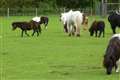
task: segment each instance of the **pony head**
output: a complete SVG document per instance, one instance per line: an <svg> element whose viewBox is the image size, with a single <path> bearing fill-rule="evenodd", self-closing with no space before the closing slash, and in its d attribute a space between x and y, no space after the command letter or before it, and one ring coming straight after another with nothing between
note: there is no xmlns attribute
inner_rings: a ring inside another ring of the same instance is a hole
<svg viewBox="0 0 120 80"><path fill-rule="evenodd" d="M113 36L110 41L108 46L106 50L106 52L104 56L103 65L106 69L106 72L108 75L112 73L112 69L114 66L115 68L117 64L116 63L118 59L119 61L120 56L119 52L120 54L120 41L119 37Z"/></svg>
<svg viewBox="0 0 120 80"><path fill-rule="evenodd" d="M17 27L16 23L12 23L12 30L15 30Z"/></svg>
<svg viewBox="0 0 120 80"><path fill-rule="evenodd" d="M93 36L94 32L94 28L96 27L97 23L96 19L92 24L90 28L89 27L90 36Z"/></svg>
<svg viewBox="0 0 120 80"><path fill-rule="evenodd" d="M62 21L65 26L66 22L66 13L61 13L60 20L61 21Z"/></svg>
<svg viewBox="0 0 120 80"><path fill-rule="evenodd" d="M83 12L82 15L83 19L82 24L88 24L88 18Z"/></svg>
<svg viewBox="0 0 120 80"><path fill-rule="evenodd" d="M111 74L113 66L114 66L114 61L113 63L112 57L108 56L105 55L104 58L103 65L106 69L106 72L109 76Z"/></svg>

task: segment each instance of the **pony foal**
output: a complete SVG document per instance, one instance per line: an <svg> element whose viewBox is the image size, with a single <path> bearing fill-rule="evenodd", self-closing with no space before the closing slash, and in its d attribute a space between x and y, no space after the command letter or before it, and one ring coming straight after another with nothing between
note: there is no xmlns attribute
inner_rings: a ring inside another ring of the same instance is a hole
<svg viewBox="0 0 120 80"><path fill-rule="evenodd" d="M103 38L104 36L105 29L104 31L105 27L105 25L104 21L97 21L95 20L92 24L90 28L89 27L90 36L93 36L95 32L95 36L98 37L96 36L100 37L102 32L103 34ZM97 35L98 33L99 30L99 35Z"/></svg>

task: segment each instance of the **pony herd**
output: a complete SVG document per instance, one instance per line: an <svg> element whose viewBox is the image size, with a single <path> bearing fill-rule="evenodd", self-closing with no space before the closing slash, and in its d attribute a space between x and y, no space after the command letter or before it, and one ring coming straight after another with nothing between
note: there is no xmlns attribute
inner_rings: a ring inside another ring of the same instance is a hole
<svg viewBox="0 0 120 80"><path fill-rule="evenodd" d="M115 29L117 28L115 27L120 27L120 14L114 13L112 13L112 14L108 16L108 20L111 25L111 30L112 28L113 34L114 34L110 40L108 45L104 56L103 65L106 69L106 73L109 74L113 73L112 72L112 69L115 67L116 72L119 72L120 55L120 34L115 34L116 33ZM80 29L81 25L85 25L85 29L84 27L85 31L88 27L88 18L85 14L80 12L81 11L74 11L70 10L69 12L61 13L60 20L61 21L62 21L64 27L64 31L69 34L67 35L69 36L78 36L76 37L80 36ZM39 25L44 24L46 29L47 29L47 26L49 21L48 17L43 16L41 17L34 17L31 21L27 22L13 22L12 25L13 30L15 30L17 27L21 29L22 31L21 35L23 38L23 33L24 33L28 36L30 35L26 33L28 32L26 31L30 30L33 30L32 36L34 36L35 31L36 32L38 37L40 32L41 34L41 26ZM102 33L104 38L105 30L105 25L104 21L98 21L94 20L89 29L90 35L91 36L93 36L95 34L96 37L100 37ZM98 33L99 31L99 35Z"/></svg>
<svg viewBox="0 0 120 80"><path fill-rule="evenodd" d="M116 13L111 13L113 14L109 15L108 20L111 25L111 28L113 32L113 34L115 34L115 35L112 36L112 37L109 42L108 46L106 50L106 52L104 56L103 64L106 69L106 72L108 75L112 73L112 68L115 68L116 72L119 72L120 62L120 34L116 34L115 33L116 33L116 27L120 27L120 14L119 14L115 12Z"/></svg>
<svg viewBox="0 0 120 80"><path fill-rule="evenodd" d="M29 30L33 30L32 36L34 36L34 32L35 34L36 32L38 37L40 32L41 34L41 26L39 25L44 24L46 29L47 29L47 26L49 21L48 17L42 16L40 17L35 17L31 20L28 22L27 21L21 22L13 22L12 25L13 30L17 29L15 28L20 28L22 30L21 35L21 37L23 37L23 33L24 33L28 36L30 35L26 32Z"/></svg>
<svg viewBox="0 0 120 80"><path fill-rule="evenodd" d="M114 35L112 37L109 42L108 46L106 50L106 52L104 56L103 65L106 69L106 72L108 75L112 73L112 68L116 67L115 68L116 72L119 72L120 56L120 34L116 34L115 35L116 31L115 30L117 26L120 27L120 14L114 13L110 15L109 14L108 20L111 25L111 29L112 29ZM61 19L64 25L65 33L66 31L69 35L70 36L75 34L76 36L80 36L80 27L83 23L84 25L86 20L88 24L87 17L83 15L84 14L78 11L70 11L66 13L62 13L61 15ZM89 27L90 36L93 36L95 32L95 36L97 37L100 37L103 32L103 36L104 38L105 29L105 25L104 21L95 21L97 20L93 21L93 22L90 28ZM98 32L99 30L99 34L98 36Z"/></svg>

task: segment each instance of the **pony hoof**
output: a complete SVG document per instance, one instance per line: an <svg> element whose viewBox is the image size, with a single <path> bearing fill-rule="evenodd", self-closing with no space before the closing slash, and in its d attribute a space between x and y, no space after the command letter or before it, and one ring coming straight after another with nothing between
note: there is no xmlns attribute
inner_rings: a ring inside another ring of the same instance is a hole
<svg viewBox="0 0 120 80"><path fill-rule="evenodd" d="M70 37L71 35L72 34L67 35Z"/></svg>
<svg viewBox="0 0 120 80"><path fill-rule="evenodd" d="M76 33L72 33L73 37L75 34Z"/></svg>
<svg viewBox="0 0 120 80"><path fill-rule="evenodd" d="M119 73L119 70L116 70L116 73Z"/></svg>
<svg viewBox="0 0 120 80"><path fill-rule="evenodd" d="M80 37L80 34L75 35L78 37Z"/></svg>

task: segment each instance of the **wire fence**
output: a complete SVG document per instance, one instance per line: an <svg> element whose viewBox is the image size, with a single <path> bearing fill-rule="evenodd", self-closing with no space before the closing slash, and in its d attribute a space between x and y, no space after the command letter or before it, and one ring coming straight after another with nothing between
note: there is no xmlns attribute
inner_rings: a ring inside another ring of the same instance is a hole
<svg viewBox="0 0 120 80"><path fill-rule="evenodd" d="M113 12L118 11L120 10L120 3L105 3L106 7L106 11L108 12L105 13L109 14Z"/></svg>
<svg viewBox="0 0 120 80"><path fill-rule="evenodd" d="M60 14L60 13L69 11L70 9L63 8L53 9L55 10L46 9L42 10L44 9L34 8L26 8L22 9L12 8L0 8L0 16L9 16L7 17L12 16L36 16L48 14ZM82 9L78 8L79 9L71 9L74 10L78 10L82 12L87 14L88 15L93 15L94 12L93 12L92 8L86 8Z"/></svg>
<svg viewBox="0 0 120 80"><path fill-rule="evenodd" d="M54 9L49 9L35 8L25 8L21 9L20 7L20 9L16 8L0 8L0 16L9 16L7 17L12 16L36 16L50 14L58 14L69 11L71 9L66 8L59 8L52 10ZM107 16L105 15L112 13L110 12L114 12L120 10L120 3L105 3L101 5L98 5L95 9L91 8L82 8L72 9L73 10L77 10L82 12L88 15L94 15Z"/></svg>

